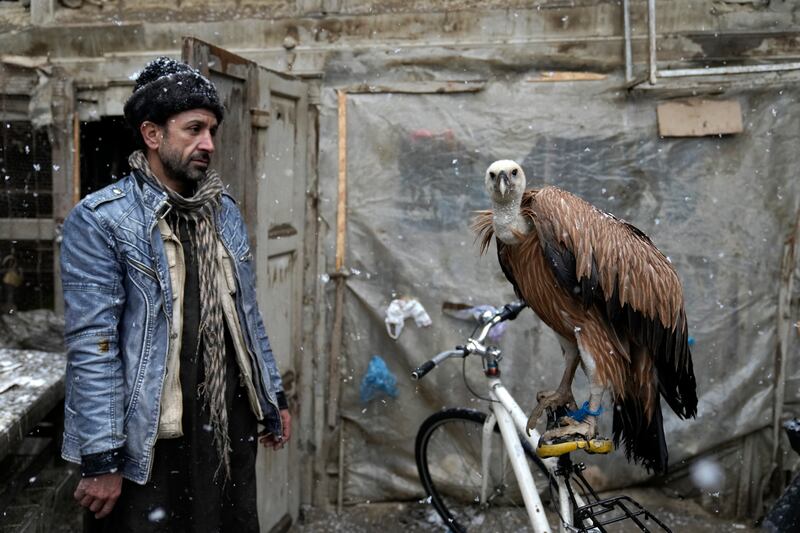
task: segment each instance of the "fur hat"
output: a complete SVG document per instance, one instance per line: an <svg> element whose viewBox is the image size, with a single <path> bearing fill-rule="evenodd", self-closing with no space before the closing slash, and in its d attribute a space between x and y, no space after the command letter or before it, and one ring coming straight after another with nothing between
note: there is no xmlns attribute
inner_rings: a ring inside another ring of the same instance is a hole
<svg viewBox="0 0 800 533"><path fill-rule="evenodd" d="M162 56L148 63L137 78L134 90L124 106L124 115L128 123L137 134L143 121L150 121L160 125L165 124L169 117L188 110L202 108L213 112L219 123L223 119L224 111L216 89L212 83L197 70L184 63Z"/></svg>

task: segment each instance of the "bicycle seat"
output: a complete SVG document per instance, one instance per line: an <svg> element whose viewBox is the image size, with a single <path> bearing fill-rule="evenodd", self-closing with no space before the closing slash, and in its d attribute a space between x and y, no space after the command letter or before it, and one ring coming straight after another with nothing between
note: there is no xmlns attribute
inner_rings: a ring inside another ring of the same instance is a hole
<svg viewBox="0 0 800 533"><path fill-rule="evenodd" d="M606 454L613 451L613 445L611 440L599 438L587 440L579 437L567 436L552 442L544 443L540 441L536 451L537 455L541 458L556 457L581 449L591 454Z"/></svg>

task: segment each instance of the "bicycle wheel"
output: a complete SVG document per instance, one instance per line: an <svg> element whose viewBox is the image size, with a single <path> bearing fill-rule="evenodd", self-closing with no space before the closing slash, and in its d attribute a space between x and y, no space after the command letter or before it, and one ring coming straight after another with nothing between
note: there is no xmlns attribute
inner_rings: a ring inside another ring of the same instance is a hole
<svg viewBox="0 0 800 533"><path fill-rule="evenodd" d="M482 472L481 462L483 425L487 415L481 412L467 409L449 409L434 414L425 420L418 431L415 446L416 463L422 484L434 507L449 529L458 533L469 531L492 532L522 532L531 530L530 523L514 473L497 426L492 434L491 457L486 501L481 505L480 499ZM537 489L543 499L549 499L549 478L545 466L529 447L524 447Z"/></svg>

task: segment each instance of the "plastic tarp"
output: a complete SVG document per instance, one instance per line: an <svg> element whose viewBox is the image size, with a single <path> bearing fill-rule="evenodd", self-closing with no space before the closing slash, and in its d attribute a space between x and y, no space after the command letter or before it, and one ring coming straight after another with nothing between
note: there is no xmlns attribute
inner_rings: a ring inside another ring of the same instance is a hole
<svg viewBox="0 0 800 533"><path fill-rule="evenodd" d="M500 305L515 298L497 263L494 246L481 258L469 227L474 211L490 207L482 182L485 170L497 158L515 159L525 168L529 188L552 184L570 191L641 228L673 262L683 282L700 400L698 418L681 422L662 401L673 479L687 481L691 459L706 454L716 455L727 476L721 493L709 495L731 511L742 506L721 500L753 499L769 472L778 296L784 243L793 228L798 202L797 155L800 148L800 106L797 89L771 88L727 92L724 97L740 100L745 132L729 137L659 138L656 113L658 94L628 94L619 78L604 81L560 83L490 82L481 92L453 94L352 94L347 96L347 266L354 272L347 282L344 315L342 410L345 426L345 502L408 499L422 496L412 452L417 426L430 414L446 406L466 406L486 410L486 403L472 396L463 384L461 360L451 360L417 383L409 378L410 371L436 353L465 341L473 326L441 313L443 301ZM556 388L565 364L554 333L526 309L508 329L501 344L503 380L525 411L534 407L536 391ZM322 95L319 172L321 179L321 214L330 229L323 237L329 272L333 272L338 168L336 92L327 89ZM648 476L642 467L629 465L621 451L602 457L581 456L599 487L612 488L644 481ZM397 297L417 298L431 316L433 327L419 329L410 320L397 342L388 337L383 323L386 307ZM373 354L380 354L397 377L398 395L361 404L358 385ZM485 379L478 359L466 361L467 378L475 390L486 393ZM579 369L573 388L578 404L588 397L587 381ZM609 436L611 420L607 404L600 430ZM333 290L327 292L329 309L334 306ZM798 363L789 363L789 371L798 374Z"/></svg>

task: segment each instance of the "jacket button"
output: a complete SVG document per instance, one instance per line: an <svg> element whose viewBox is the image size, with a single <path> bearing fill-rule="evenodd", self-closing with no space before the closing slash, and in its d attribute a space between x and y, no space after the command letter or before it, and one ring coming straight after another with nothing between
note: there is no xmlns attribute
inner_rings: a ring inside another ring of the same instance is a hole
<svg viewBox="0 0 800 533"><path fill-rule="evenodd" d="M111 191L115 194L120 194L123 192L120 189L116 188L115 188Z"/></svg>
<svg viewBox="0 0 800 533"><path fill-rule="evenodd" d="M176 333L172 333L170 337L172 340L173 338L173 340L178 338L178 334Z"/></svg>

